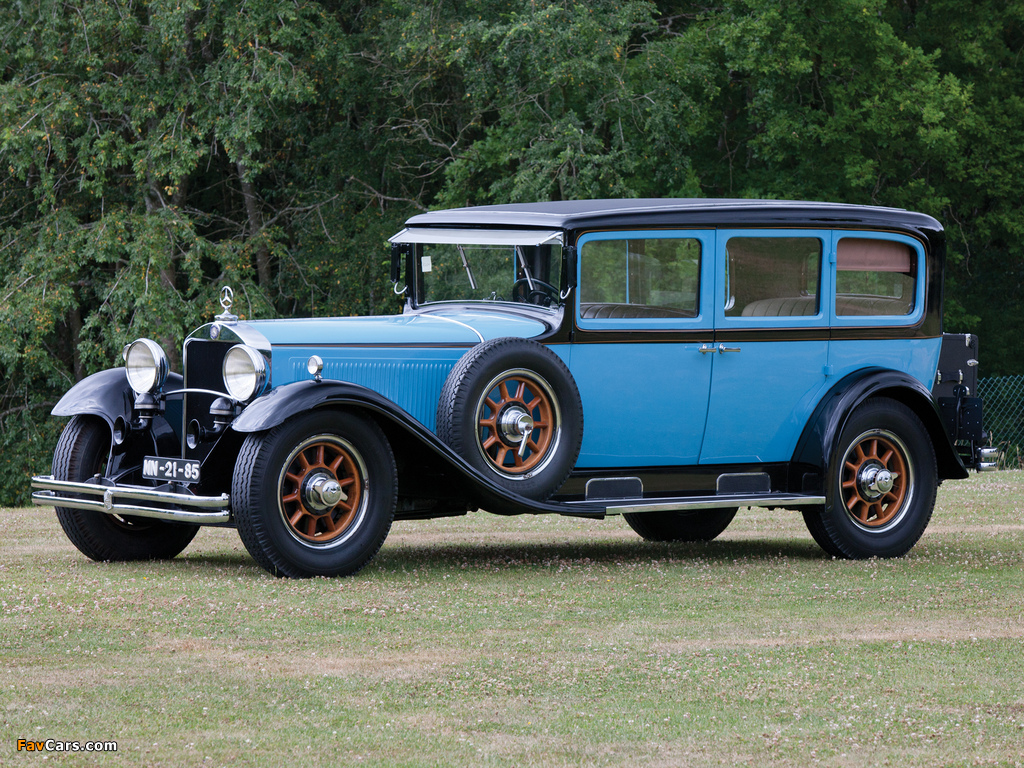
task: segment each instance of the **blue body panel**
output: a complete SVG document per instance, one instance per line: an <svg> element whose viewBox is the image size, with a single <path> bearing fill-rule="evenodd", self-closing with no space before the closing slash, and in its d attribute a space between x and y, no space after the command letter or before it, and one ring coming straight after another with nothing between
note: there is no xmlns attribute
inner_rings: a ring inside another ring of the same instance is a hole
<svg viewBox="0 0 1024 768"><path fill-rule="evenodd" d="M478 310L468 308L463 304L449 310L389 316L363 317L288 319L253 321L247 324L262 333L273 346L300 344L319 347L332 344L387 345L471 345L483 340L505 336L530 338L547 330L543 322L506 312L490 311L484 305ZM557 315L552 312L553 322L557 322Z"/></svg>
<svg viewBox="0 0 1024 768"><path fill-rule="evenodd" d="M354 383L377 392L403 409L431 431L435 428L437 401L447 375L466 350L483 340L509 336L529 338L540 334L551 327L537 320L508 312L496 311L482 304L479 308L460 305L434 308L431 312L390 316L254 321L248 324L264 336L272 347L271 381L273 388L312 378L306 368L308 359L315 354L324 360L323 379ZM552 323L558 323L558 312L551 311Z"/></svg>
<svg viewBox="0 0 1024 768"><path fill-rule="evenodd" d="M825 341L775 341L753 342L730 342L728 346L741 350L716 355L708 414L707 429L700 458L702 464L779 462L790 459L808 418L829 386L825 371L829 343Z"/></svg>
<svg viewBox="0 0 1024 768"><path fill-rule="evenodd" d="M827 338L827 296L819 289L817 314L786 316L748 316L726 315L726 301L730 292L727 249L730 238L800 237L818 239L822 256L819 264L818 285L824 285L821 278L833 238L829 230L744 229L718 231L713 275L715 287L712 302L716 341L726 350L716 355L708 412L707 429L700 457L701 464L781 462L789 460L809 416L828 387L826 373L829 345ZM816 331L823 338L792 341L777 339L781 331ZM736 340L726 334L731 331L747 332L748 338Z"/></svg>
<svg viewBox="0 0 1024 768"><path fill-rule="evenodd" d="M942 338L925 338L921 339L904 339L895 344L892 340L832 340L829 349L829 364L832 375L836 380L864 368L866 359L874 366L906 373L919 382L928 391L933 386L942 342Z"/></svg>
<svg viewBox="0 0 1024 768"><path fill-rule="evenodd" d="M579 468L682 465L698 463L704 431L714 355L701 355L698 343L622 344L580 344L571 348L570 366L584 405L584 431L581 451L577 464Z"/></svg>
<svg viewBox="0 0 1024 768"><path fill-rule="evenodd" d="M879 340L831 339L829 327L911 327L921 321L926 303L926 279L918 279L914 312L902 317L836 317L836 246L843 237L882 238L908 244L917 258L917 275L925 275L926 263L921 243L903 235L856 230L724 228L716 230L685 229L600 231L584 234L578 242L577 272L582 274L582 247L591 240L688 238L701 241L699 309L693 318L648 318L644 317L584 318L576 307L577 325L590 332L633 331L644 343L587 343L572 346L570 366L582 396L586 421L579 468L789 462L812 413L834 385L845 375L864 368L867 364L908 374L930 388L942 340L938 337ZM788 316L745 316L725 312L730 299L728 242L733 238L816 238L820 245L819 271L816 275L817 313ZM651 332L688 331L695 339L694 344L652 343ZM703 345L712 343L723 351L700 354Z"/></svg>
<svg viewBox="0 0 1024 768"><path fill-rule="evenodd" d="M435 348L413 348L398 346L364 348L343 346L326 348L322 345L311 345L307 347L290 347L273 350L273 382L293 383L312 379L305 366L309 357L315 353L324 360L323 379L348 382L373 390L397 405L430 430L435 429L437 404L441 390L448 373L470 346Z"/></svg>

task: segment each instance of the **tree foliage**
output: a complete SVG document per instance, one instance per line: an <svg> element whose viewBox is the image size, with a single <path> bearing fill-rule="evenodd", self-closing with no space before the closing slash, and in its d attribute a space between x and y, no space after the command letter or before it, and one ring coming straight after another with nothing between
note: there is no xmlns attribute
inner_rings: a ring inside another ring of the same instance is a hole
<svg viewBox="0 0 1024 768"><path fill-rule="evenodd" d="M236 288L244 316L393 312L383 243L409 214L432 207L532 200L627 196L806 198L913 208L939 217L949 232L948 328L983 335L986 373L1022 372L1020 172L1024 150L1024 4L986 1L966 5L948 0L787 0L721 0L715 3L629 0L21 0L0 5L0 322L0 498L24 500L27 476L46 467L55 428L45 413L74 380L113 364L126 340L151 335L174 355L185 333L215 313L217 289L226 281Z"/></svg>

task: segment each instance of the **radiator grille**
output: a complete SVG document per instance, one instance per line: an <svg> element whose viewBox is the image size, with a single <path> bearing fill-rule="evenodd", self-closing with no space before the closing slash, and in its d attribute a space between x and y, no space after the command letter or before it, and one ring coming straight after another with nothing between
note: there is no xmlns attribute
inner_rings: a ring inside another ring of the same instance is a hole
<svg viewBox="0 0 1024 768"><path fill-rule="evenodd" d="M205 389L223 393L222 363L227 352L236 342L223 342L198 339L188 339L184 347L184 382L187 389ZM208 429L213 427L213 420L210 414L210 407L216 396L211 394L186 392L184 398L182 435L191 420L196 419ZM189 458L204 458L211 449L213 443L204 443L193 450L184 445L184 455Z"/></svg>

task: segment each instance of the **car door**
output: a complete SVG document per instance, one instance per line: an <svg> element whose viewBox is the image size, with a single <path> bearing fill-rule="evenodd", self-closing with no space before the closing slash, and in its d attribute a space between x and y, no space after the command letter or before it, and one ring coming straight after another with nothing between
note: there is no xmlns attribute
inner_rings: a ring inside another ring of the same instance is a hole
<svg viewBox="0 0 1024 768"><path fill-rule="evenodd" d="M700 455L700 464L759 463L789 461L806 421L827 386L829 338L828 306L822 295L823 265L827 264L832 242L830 231L737 229L718 231L716 240L714 316L715 334L715 356L705 434Z"/></svg>
<svg viewBox="0 0 1024 768"><path fill-rule="evenodd" d="M714 336L712 307L714 232L709 230L602 231L583 234L577 240L578 300L575 305L575 332L568 363L580 392L584 413L584 435L577 468L650 467L698 463L704 431L714 354L707 354Z"/></svg>

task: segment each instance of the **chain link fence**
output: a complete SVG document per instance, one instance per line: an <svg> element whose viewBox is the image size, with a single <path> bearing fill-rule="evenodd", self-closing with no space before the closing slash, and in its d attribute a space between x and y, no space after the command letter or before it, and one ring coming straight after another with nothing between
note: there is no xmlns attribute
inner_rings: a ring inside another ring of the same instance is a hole
<svg viewBox="0 0 1024 768"><path fill-rule="evenodd" d="M991 444L1001 449L1000 468L1024 468L1024 376L985 377L978 380L979 396L983 399L984 415L984 425L991 437Z"/></svg>

